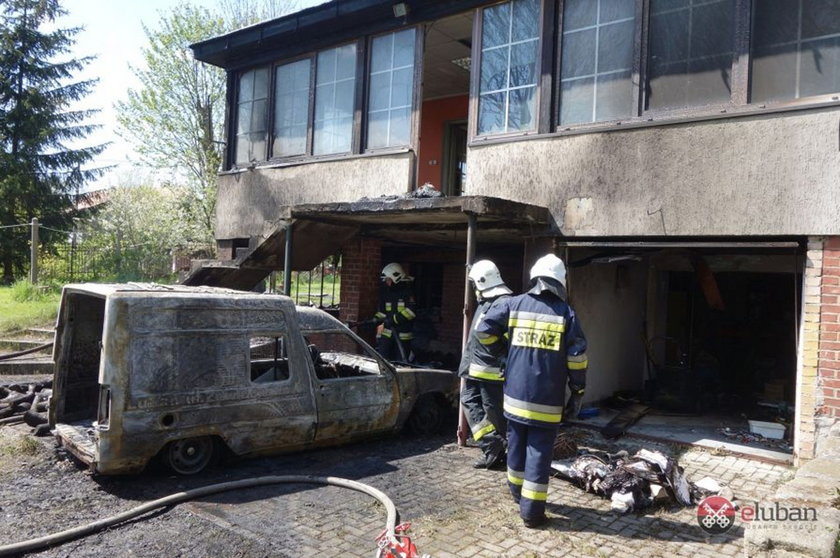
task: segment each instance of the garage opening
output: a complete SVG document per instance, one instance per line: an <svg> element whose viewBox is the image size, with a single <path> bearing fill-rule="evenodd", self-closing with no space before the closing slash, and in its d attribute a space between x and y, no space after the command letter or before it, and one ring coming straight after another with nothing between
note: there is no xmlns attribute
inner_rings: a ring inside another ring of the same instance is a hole
<svg viewBox="0 0 840 558"><path fill-rule="evenodd" d="M640 418L628 431L636 435L693 444L786 461L792 454L798 335L804 253L799 241L714 244L708 243L654 245L642 243L608 247L569 247L571 301L582 318L590 345L590 386L585 406L597 408L598 415L584 422L601 428L624 410L635 405Z"/></svg>

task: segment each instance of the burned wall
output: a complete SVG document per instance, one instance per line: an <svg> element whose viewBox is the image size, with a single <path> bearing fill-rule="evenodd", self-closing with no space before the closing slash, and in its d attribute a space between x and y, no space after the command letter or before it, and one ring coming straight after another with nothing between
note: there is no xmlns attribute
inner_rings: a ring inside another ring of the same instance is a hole
<svg viewBox="0 0 840 558"><path fill-rule="evenodd" d="M838 123L840 112L834 108L554 137L475 146L469 148L466 194L495 196L548 207L566 236L753 235L840 234L840 221L836 217L836 208L840 206L840 152L838 148Z"/></svg>
<svg viewBox="0 0 840 558"><path fill-rule="evenodd" d="M394 155L368 156L279 167L265 167L222 174L219 178L216 212L216 239L248 238L263 233L266 226L278 219L278 206L306 203L343 202L354 201L364 197L374 198L384 195L399 195L408 192L412 184L413 157L410 152Z"/></svg>

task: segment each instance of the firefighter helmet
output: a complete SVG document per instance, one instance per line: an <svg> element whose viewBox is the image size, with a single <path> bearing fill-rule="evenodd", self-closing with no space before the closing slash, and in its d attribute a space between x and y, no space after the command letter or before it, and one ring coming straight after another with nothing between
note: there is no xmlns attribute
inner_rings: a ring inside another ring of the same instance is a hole
<svg viewBox="0 0 840 558"><path fill-rule="evenodd" d="M471 265L468 276L475 286L482 298L490 298L506 294L511 294L512 292L505 284L497 267L491 260L481 260Z"/></svg>
<svg viewBox="0 0 840 558"><path fill-rule="evenodd" d="M381 279L383 282L387 279L391 279L395 284L404 281L410 281L412 278L407 274L402 266L399 263L393 262L386 265L382 270L381 275Z"/></svg>
<svg viewBox="0 0 840 558"><path fill-rule="evenodd" d="M530 279L533 280L539 277L553 279L560 283L565 289L566 285L566 268L564 262L560 258L555 255L550 253L537 260L530 271Z"/></svg>

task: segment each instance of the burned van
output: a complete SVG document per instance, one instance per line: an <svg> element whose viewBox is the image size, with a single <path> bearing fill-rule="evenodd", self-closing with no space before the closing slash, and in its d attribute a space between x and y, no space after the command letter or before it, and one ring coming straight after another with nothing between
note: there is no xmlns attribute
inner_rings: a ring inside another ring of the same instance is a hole
<svg viewBox="0 0 840 558"><path fill-rule="evenodd" d="M318 309L295 306L289 297L202 287L132 284L77 284L64 287L56 328L54 389L50 407L50 422L60 443L95 472L106 474L140 473L154 457L179 474L195 474L223 453L246 456L294 451L313 446L337 444L398 430L408 423L420 432L438 429L456 402L456 377L451 371L393 366L337 319Z"/></svg>

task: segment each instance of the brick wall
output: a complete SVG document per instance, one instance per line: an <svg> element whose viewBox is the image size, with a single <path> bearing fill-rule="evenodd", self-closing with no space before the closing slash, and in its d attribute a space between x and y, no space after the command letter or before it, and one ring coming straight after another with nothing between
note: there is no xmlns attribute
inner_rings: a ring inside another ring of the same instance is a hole
<svg viewBox="0 0 840 558"><path fill-rule="evenodd" d="M804 304L804 315L799 359L800 365L797 389L796 445L795 452L798 459L810 459L819 454L820 440L827 436L830 428L840 420L840 237L809 238L805 270L803 298Z"/></svg>
<svg viewBox="0 0 840 558"><path fill-rule="evenodd" d="M827 237L823 244L823 257L821 295L821 325L819 349L818 394L822 396L821 404L817 410L817 415L835 420L840 419L840 237Z"/></svg>
<svg viewBox="0 0 840 558"><path fill-rule="evenodd" d="M345 246L342 255L340 320L347 322L367 319L372 317L375 313L378 302L381 265L381 241L368 238L360 237ZM368 331L360 329L359 333L369 341L373 339L372 328Z"/></svg>

